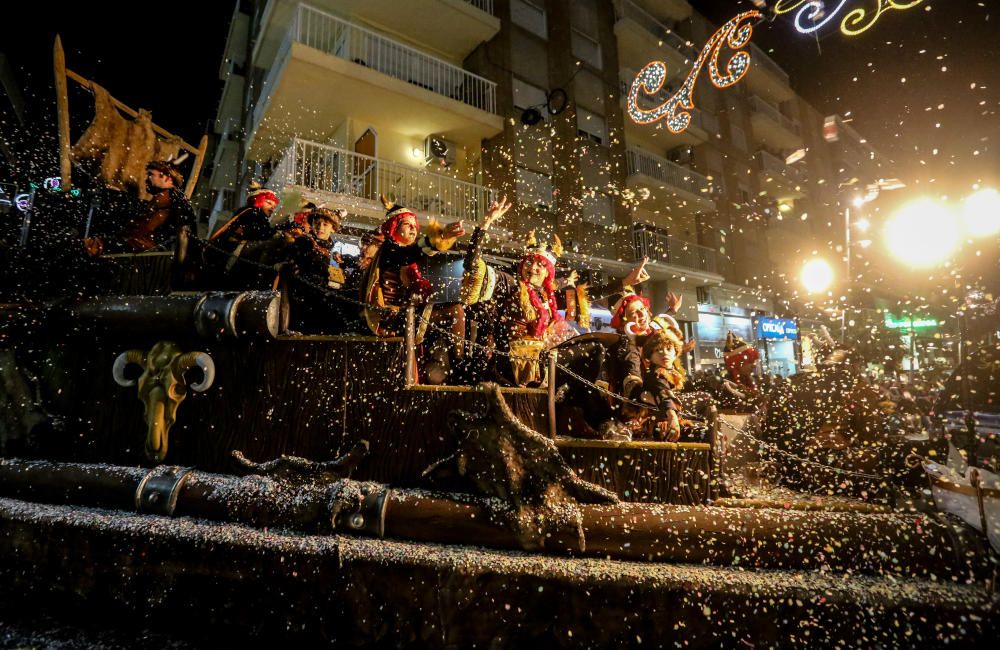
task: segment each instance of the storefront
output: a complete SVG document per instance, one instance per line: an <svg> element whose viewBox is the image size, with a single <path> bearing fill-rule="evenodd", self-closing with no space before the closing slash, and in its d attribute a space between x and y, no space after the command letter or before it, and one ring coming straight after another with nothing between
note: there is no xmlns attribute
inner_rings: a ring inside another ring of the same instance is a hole
<svg viewBox="0 0 1000 650"><path fill-rule="evenodd" d="M955 351L945 349L940 333L943 323L931 317L906 315L899 317L886 311L884 318L884 324L887 329L898 331L905 351L902 361L902 370L911 371L929 369L937 365L948 365Z"/></svg>
<svg viewBox="0 0 1000 650"><path fill-rule="evenodd" d="M738 336L749 342L754 340L753 322L749 310L738 307L729 307L710 304L698 303L698 320L696 326L697 354L696 361L699 367L723 364L723 357L727 333L731 331Z"/></svg>
<svg viewBox="0 0 1000 650"><path fill-rule="evenodd" d="M760 316L756 320L755 332L757 348L761 355L763 368L765 373L787 377L796 373L798 365L796 345L798 338L798 327L794 320Z"/></svg>

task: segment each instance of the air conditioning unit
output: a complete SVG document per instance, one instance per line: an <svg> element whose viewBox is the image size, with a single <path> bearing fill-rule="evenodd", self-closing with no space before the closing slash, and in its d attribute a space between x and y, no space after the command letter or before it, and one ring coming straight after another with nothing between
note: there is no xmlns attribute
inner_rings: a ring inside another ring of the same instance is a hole
<svg viewBox="0 0 1000 650"><path fill-rule="evenodd" d="M455 163L456 147L454 143L439 136L431 135L426 138L424 144L424 159L425 165L431 166L448 167Z"/></svg>

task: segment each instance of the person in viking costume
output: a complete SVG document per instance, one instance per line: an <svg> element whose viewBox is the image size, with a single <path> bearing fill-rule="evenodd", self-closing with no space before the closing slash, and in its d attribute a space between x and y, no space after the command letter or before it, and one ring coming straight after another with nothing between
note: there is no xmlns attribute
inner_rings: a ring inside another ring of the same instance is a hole
<svg viewBox="0 0 1000 650"><path fill-rule="evenodd" d="M340 231L346 211L319 207L312 210L305 221L309 226L309 231L294 237L285 249L282 274L287 281L293 326L300 331L309 332L337 333L350 327L352 319L344 301L332 296L330 292L342 289L345 282L345 274L340 264L342 260L334 250L335 240L334 235Z"/></svg>
<svg viewBox="0 0 1000 650"><path fill-rule="evenodd" d="M681 439L710 440L712 429L716 426L715 417L706 417L702 403L706 396L700 393L682 393L686 380L686 372L681 361L686 345L679 330L674 327L665 327L654 331L646 337L642 347L643 384L640 400L653 407L646 412L647 424L636 437L651 437L655 439L675 442ZM683 413L699 410L699 419L689 419Z"/></svg>
<svg viewBox="0 0 1000 650"><path fill-rule="evenodd" d="M463 305L431 305L428 300L434 288L424 276L421 268L430 257L451 249L458 238L465 233L461 221L443 225L432 218L422 236L417 214L407 208L392 202L383 196L382 201L386 209L386 218L379 230L384 240L367 269L361 286L365 320L373 333L381 337L402 336L405 331L405 310L411 304L417 305L419 322L417 338L421 340L428 334L429 358L422 366L423 381L432 384L444 383L450 371L451 352L457 358L463 357L465 329ZM450 333L451 337L440 332L438 327Z"/></svg>
<svg viewBox="0 0 1000 650"><path fill-rule="evenodd" d="M196 218L191 205L181 189L184 179L178 165L188 157L185 153L175 159L150 161L146 167L146 189L151 195L150 199L142 203L141 209L126 222L118 238L111 240L95 237L84 239L84 247L91 256L109 252L120 252L139 253L163 248L176 243L183 232L185 239L193 235L196 227Z"/></svg>
<svg viewBox="0 0 1000 650"><path fill-rule="evenodd" d="M685 341L680 325L674 317L682 303L681 297L671 293L666 294L667 312L653 315L648 298L636 293L630 285L608 302L613 314L611 324L620 337L609 348L605 368L609 386L613 394L622 396L625 400L612 400L608 417L596 428L600 438L618 440L669 436L673 439L680 435L676 419L665 414L667 406L679 412L677 395L685 386L685 373L682 359L694 346L694 341ZM684 419L684 437L710 439L717 428L717 406L710 394L699 391L687 391L682 402L693 419ZM657 364L650 355L654 352L651 345L659 345L661 354L670 354L670 364ZM663 398L665 387L674 393L669 406ZM669 343L670 351L661 349ZM651 430L651 422L656 426Z"/></svg>
<svg viewBox="0 0 1000 650"><path fill-rule="evenodd" d="M488 229L495 219L503 215L511 205L503 199L499 210L491 209L482 225L475 228L464 263L462 298L464 305L492 305L492 346L498 353L495 358L495 372L501 379L519 386L537 386L544 381L541 360L543 352L558 347L559 362L584 364L579 373L591 380L597 380L604 352L600 338L586 335L575 337L575 331L557 310L556 269L557 256L563 251L557 236L551 246L540 245L532 234L514 275L486 264L482 257L482 250ZM622 288L624 282L636 282L644 272L641 264L624 280L616 280L605 286L590 289L590 294L580 291L578 313L587 313L591 294L598 299Z"/></svg>
<svg viewBox="0 0 1000 650"><path fill-rule="evenodd" d="M753 373L760 356L758 350L730 330L727 335L723 356L729 375L729 379L753 393L757 392L757 386Z"/></svg>
<svg viewBox="0 0 1000 650"><path fill-rule="evenodd" d="M231 251L241 250L247 243L271 240L277 229L269 222L280 201L275 192L253 182L248 190L246 205L223 225L211 235L210 240Z"/></svg>
<svg viewBox="0 0 1000 650"><path fill-rule="evenodd" d="M331 260L340 257L333 252L333 247L336 242L333 236L340 231L346 211L323 208L314 208L305 221L309 226L309 230L296 236L286 250L288 260L295 265L298 276L304 280L320 287L341 288L345 280L344 274L339 265L332 265Z"/></svg>
<svg viewBox="0 0 1000 650"><path fill-rule="evenodd" d="M278 229L271 224L271 218L280 202L276 193L253 182L248 189L246 205L209 237L209 257L211 266L220 267L225 274L227 283L239 288L272 286L274 280L273 273L253 264L269 265L281 255L286 244L284 237L275 237Z"/></svg>
<svg viewBox="0 0 1000 650"><path fill-rule="evenodd" d="M680 327L674 316L682 303L682 298L672 293L667 294L667 311L654 316L651 311L649 298L639 294L630 286L625 286L621 292L613 296L608 302L612 316L611 325L621 337L617 345L610 350L609 369L609 383L613 391L631 399L643 383L641 361L641 350L647 338L656 332L668 330L672 331L684 341ZM694 341L686 342L678 356L680 358L694 347Z"/></svg>

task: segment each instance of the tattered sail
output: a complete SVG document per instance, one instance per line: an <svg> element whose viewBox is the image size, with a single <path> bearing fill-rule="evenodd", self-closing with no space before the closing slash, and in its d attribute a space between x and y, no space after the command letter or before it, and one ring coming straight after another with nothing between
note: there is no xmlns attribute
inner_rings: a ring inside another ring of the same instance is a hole
<svg viewBox="0 0 1000 650"><path fill-rule="evenodd" d="M93 121L72 149L73 160L93 159L99 161L101 178L109 187L119 190L136 188L141 198L148 199L144 181L146 165L153 160L165 160L176 156L181 148L181 141L177 138L164 139L157 136L153 129L152 117L148 111L140 110L137 118L129 119L123 116L108 91L94 82L90 84L95 96L95 115Z"/></svg>

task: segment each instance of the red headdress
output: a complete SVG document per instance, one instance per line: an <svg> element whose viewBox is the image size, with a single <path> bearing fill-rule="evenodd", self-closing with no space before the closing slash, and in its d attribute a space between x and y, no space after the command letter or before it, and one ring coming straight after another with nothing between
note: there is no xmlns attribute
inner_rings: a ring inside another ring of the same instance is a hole
<svg viewBox="0 0 1000 650"><path fill-rule="evenodd" d="M270 201L277 205L280 201L276 193L269 189L261 187L258 183L253 182L248 189L248 205L255 208L262 208L265 201Z"/></svg>
<svg viewBox="0 0 1000 650"><path fill-rule="evenodd" d="M740 371L746 364L755 364L759 359L760 355L756 349L733 332L728 332L724 352L724 361L732 379L738 382Z"/></svg>
<svg viewBox="0 0 1000 650"><path fill-rule="evenodd" d="M403 220L407 216L412 216L419 231L419 221L416 214L410 210L397 204L392 203L383 195L381 199L386 209L386 219L380 227L381 234L386 238L399 243L398 234L398 230Z"/></svg>
<svg viewBox="0 0 1000 650"><path fill-rule="evenodd" d="M518 273L521 286L522 311L528 312L528 305L524 304L526 297L531 309L538 316L529 325L532 337L541 338L551 323L562 319L558 312L554 285L555 277L555 265L557 256L562 252L562 246L558 236L554 236L554 244L550 247L538 244L533 231L529 236L524 256L518 266ZM547 272L546 278L540 288L532 287L525 279L525 264L538 259L544 264Z"/></svg>
<svg viewBox="0 0 1000 650"><path fill-rule="evenodd" d="M633 292L628 292L620 296L620 298L612 304L613 314L610 326L616 330L621 330L625 325L625 312L629 304L639 301L649 310L650 306L650 302L648 298L637 294Z"/></svg>

